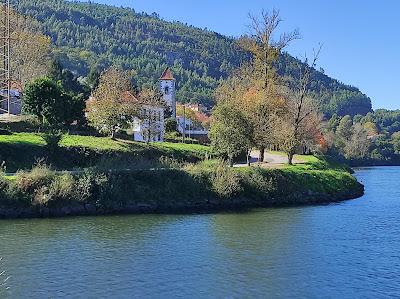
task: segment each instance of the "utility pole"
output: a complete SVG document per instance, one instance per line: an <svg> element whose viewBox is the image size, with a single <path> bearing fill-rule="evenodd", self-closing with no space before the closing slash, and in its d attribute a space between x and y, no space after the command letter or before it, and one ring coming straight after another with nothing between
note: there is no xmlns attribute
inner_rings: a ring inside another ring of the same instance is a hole
<svg viewBox="0 0 400 299"><path fill-rule="evenodd" d="M183 105L183 130L182 135L183 139L183 143L185 143L186 127L186 107L187 106Z"/></svg>
<svg viewBox="0 0 400 299"><path fill-rule="evenodd" d="M11 97L11 9L10 0L1 0L0 5L1 5L0 34L0 97L0 112L5 113L10 117Z"/></svg>

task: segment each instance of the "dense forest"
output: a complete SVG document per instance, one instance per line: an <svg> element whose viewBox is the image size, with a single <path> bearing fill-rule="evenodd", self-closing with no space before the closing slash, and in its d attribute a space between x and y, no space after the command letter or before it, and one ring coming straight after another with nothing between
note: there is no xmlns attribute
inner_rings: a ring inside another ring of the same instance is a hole
<svg viewBox="0 0 400 299"><path fill-rule="evenodd" d="M383 109L379 109L375 111L367 113L365 116L359 115L352 117L348 115L341 117L335 114L327 123L326 131L324 135L330 149L330 155L335 156L354 165L400 165L400 110L396 110L392 111Z"/></svg>
<svg viewBox="0 0 400 299"><path fill-rule="evenodd" d="M201 29L178 22L168 22L163 20L156 14L149 15L142 13L137 13L132 8L120 8L92 3L69 2L62 0L19 0L16 4L20 12L36 19L40 22L43 32L50 37L55 46L54 53L64 66L72 71L78 76L87 76L91 70L102 70L111 65L136 70L135 81L139 87L155 83L166 66L171 66L177 79L178 89L178 102L198 102L208 105L213 105L213 92L222 80L228 77L231 71L251 57L239 49L235 39L205 29ZM334 115L364 115L371 111L371 102L369 98L354 87L346 85L325 75L322 70L313 72L315 85L311 88L322 104L322 109L328 117ZM289 80L297 79L299 61L288 54L284 53L277 65L278 72Z"/></svg>

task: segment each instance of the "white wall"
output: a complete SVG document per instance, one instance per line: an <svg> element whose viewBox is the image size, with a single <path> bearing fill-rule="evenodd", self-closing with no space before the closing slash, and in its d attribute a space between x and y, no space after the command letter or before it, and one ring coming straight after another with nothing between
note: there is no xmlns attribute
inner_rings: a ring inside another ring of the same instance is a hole
<svg viewBox="0 0 400 299"><path fill-rule="evenodd" d="M170 108L172 112L172 116L176 118L176 91L175 80L160 80L160 90L163 95L163 99L167 104ZM167 89L169 90L167 92L166 88Z"/></svg>
<svg viewBox="0 0 400 299"><path fill-rule="evenodd" d="M152 124L153 128L157 128L159 132L158 136L154 137L150 142L164 142L164 132L165 126L164 113L164 109L159 107L145 106L141 108L144 115L148 115L148 113L152 113L153 117L156 115L156 119L154 122L154 117ZM133 123L132 130L133 128L133 136L135 141L146 142L146 131L149 127L148 119L144 118L140 119L136 118Z"/></svg>

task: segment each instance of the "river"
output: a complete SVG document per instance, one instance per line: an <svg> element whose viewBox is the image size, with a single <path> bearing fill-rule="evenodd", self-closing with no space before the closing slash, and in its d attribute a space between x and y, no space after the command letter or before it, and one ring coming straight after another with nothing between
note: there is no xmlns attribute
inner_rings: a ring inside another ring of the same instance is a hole
<svg viewBox="0 0 400 299"><path fill-rule="evenodd" d="M357 169L356 177L367 186L364 198L331 205L288 208L262 209L244 213L234 213L191 215L156 215L105 217L90 217L42 220L0 220L0 271L5 270L10 277L7 283L11 290L0 294L10 298L251 298L384 298L391 296L400 296L400 168L391 167Z"/></svg>

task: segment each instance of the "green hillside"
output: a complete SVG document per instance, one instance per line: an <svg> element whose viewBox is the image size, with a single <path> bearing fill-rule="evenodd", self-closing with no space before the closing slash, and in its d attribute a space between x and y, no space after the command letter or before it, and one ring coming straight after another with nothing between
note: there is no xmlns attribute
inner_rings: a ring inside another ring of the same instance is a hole
<svg viewBox="0 0 400 299"><path fill-rule="evenodd" d="M44 33L50 36L56 47L55 53L65 66L81 76L86 76L91 69L96 68L101 70L113 64L125 68L137 70L136 82L139 87L148 84L153 84L166 66L172 66L178 85L178 100L182 102L193 101L212 105L213 98L212 94L221 79L226 78L233 69L240 65L241 61L248 59L248 55L238 49L234 39L203 29L198 28L178 22L166 22L157 15L140 14L129 8L121 8L91 3L69 2L61 0L19 0L18 7L19 11L36 19L41 23ZM317 71L313 74L319 83L312 87L318 97L323 99L323 109L329 115L336 113L343 115L365 114L371 110L371 100L356 88L345 85ZM279 72L291 80L297 76L296 65L299 61L285 53L278 64Z"/></svg>

